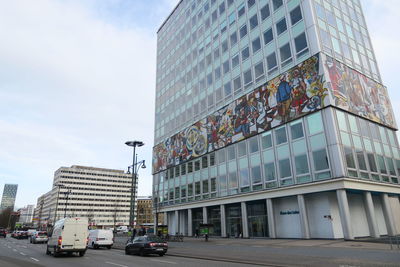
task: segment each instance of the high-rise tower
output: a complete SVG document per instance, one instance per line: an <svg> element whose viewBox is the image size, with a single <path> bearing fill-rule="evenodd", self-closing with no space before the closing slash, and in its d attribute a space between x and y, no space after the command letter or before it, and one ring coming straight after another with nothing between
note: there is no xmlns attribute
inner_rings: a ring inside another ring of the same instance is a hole
<svg viewBox="0 0 400 267"><path fill-rule="evenodd" d="M3 209L11 208L13 211L14 209L15 202L18 186L17 184L5 184L4 187L2 199L0 207L0 211L5 210Z"/></svg>
<svg viewBox="0 0 400 267"><path fill-rule="evenodd" d="M395 132L397 128L386 87L382 83L361 6L360 0L206 0L200 1L182 0L159 29L158 33L155 130L155 144L153 152L153 194L156 212L164 212L170 233L182 233L190 235L204 223L214 224L213 234L224 236L303 238L353 238L363 236L393 235L400 232L400 149Z"/></svg>

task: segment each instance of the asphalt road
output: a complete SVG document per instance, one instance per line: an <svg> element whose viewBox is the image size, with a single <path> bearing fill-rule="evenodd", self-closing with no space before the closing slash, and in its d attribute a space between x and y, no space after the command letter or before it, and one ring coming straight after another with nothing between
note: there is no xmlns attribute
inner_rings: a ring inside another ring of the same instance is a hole
<svg viewBox="0 0 400 267"><path fill-rule="evenodd" d="M143 257L132 255L125 255L123 250L117 250L97 249L99 250L88 249L84 257L80 257L76 255L70 256L64 255L56 258L45 254L46 244L31 244L26 240L19 240L8 237L5 239L0 237L0 266L9 267L20 267L24 266L35 267L43 266L78 267L84 266L109 267L117 267L140 266L146 267L151 266L190 266L192 267L203 266L211 267L216 266L233 266L231 267L241 266L245 267L250 265L208 260L203 260L180 257L175 257L166 255L162 257L150 255Z"/></svg>

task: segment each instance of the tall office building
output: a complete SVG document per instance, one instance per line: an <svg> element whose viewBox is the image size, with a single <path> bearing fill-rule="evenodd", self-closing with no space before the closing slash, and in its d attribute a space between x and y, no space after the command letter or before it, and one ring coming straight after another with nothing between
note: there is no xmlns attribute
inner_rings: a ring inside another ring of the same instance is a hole
<svg viewBox="0 0 400 267"><path fill-rule="evenodd" d="M397 127L386 87L382 83L376 60L359 0L181 0L159 29L158 36L155 121L155 145L153 151L153 193L156 211L164 213L171 235L177 232L191 235L204 223L213 224L213 234L223 236L287 238L339 238L352 239L356 237L400 234L400 151L396 133Z"/></svg>
<svg viewBox="0 0 400 267"><path fill-rule="evenodd" d="M3 209L11 208L13 211L14 209L15 202L18 186L17 184L5 184L4 187L1 204L0 207L0 211L5 210Z"/></svg>
<svg viewBox="0 0 400 267"><path fill-rule="evenodd" d="M28 206L18 209L19 214L20 214L19 218L19 222L26 223L32 223L33 216L34 214L34 205L26 205Z"/></svg>

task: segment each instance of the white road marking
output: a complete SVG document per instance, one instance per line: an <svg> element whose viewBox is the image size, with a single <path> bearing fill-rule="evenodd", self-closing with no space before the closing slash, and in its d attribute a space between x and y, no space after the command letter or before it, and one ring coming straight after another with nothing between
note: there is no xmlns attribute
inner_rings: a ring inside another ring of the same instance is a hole
<svg viewBox="0 0 400 267"><path fill-rule="evenodd" d="M38 259L31 257L31 259L37 262L40 261Z"/></svg>
<svg viewBox="0 0 400 267"><path fill-rule="evenodd" d="M26 256L26 254L22 252L20 252L21 255Z"/></svg>
<svg viewBox="0 0 400 267"><path fill-rule="evenodd" d="M12 250L15 252L17 252L17 250L15 249Z"/></svg>
<svg viewBox="0 0 400 267"><path fill-rule="evenodd" d="M114 263L112 262L104 262L106 263L117 266L124 267L128 267L128 266Z"/></svg>
<svg viewBox="0 0 400 267"><path fill-rule="evenodd" d="M257 248L262 248L266 246L255 245L251 246Z"/></svg>
<svg viewBox="0 0 400 267"><path fill-rule="evenodd" d="M168 261L160 260L151 259L151 261L163 263L174 264L178 264L176 262L172 262Z"/></svg>
<svg viewBox="0 0 400 267"><path fill-rule="evenodd" d="M27 246L26 246L22 246L20 247L27 248Z"/></svg>

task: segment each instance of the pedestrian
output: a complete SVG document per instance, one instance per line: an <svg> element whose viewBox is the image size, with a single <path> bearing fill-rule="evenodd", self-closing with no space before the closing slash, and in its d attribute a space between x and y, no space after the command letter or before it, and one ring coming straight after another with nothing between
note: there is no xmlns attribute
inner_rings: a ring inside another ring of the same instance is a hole
<svg viewBox="0 0 400 267"><path fill-rule="evenodd" d="M195 237L198 238L199 236L199 230L200 229L196 228L195 233Z"/></svg>
<svg viewBox="0 0 400 267"><path fill-rule="evenodd" d="M137 233L136 229L134 228L132 231L132 239L134 239Z"/></svg>

